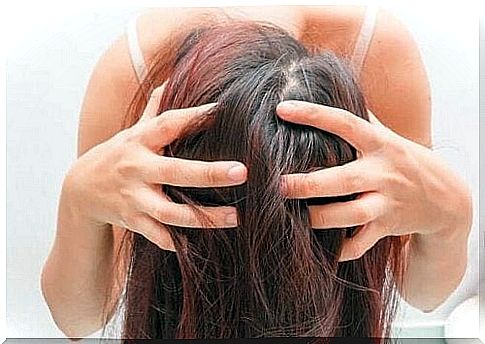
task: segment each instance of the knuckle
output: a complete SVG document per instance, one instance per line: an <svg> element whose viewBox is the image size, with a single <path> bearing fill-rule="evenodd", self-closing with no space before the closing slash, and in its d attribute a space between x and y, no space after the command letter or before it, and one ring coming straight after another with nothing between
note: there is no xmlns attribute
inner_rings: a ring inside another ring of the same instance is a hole
<svg viewBox="0 0 485 344"><path fill-rule="evenodd" d="M132 230L136 229L137 225L137 219L135 215L131 213L126 213L126 214L122 216L122 223L124 226L125 227L131 230Z"/></svg>
<svg viewBox="0 0 485 344"><path fill-rule="evenodd" d="M154 218L163 223L167 221L169 218L169 212L168 212L166 207L157 207L152 211Z"/></svg>
<svg viewBox="0 0 485 344"><path fill-rule="evenodd" d="M394 173L390 172L382 176L381 182L383 186L383 189L388 191L393 189L395 188L400 189L405 186L404 180Z"/></svg>
<svg viewBox="0 0 485 344"><path fill-rule="evenodd" d="M361 224L368 222L372 219L372 213L369 207L368 207L360 205L355 207L354 213L357 221Z"/></svg>
<svg viewBox="0 0 485 344"><path fill-rule="evenodd" d="M345 120L342 124L342 130L346 135L346 136L350 137L354 136L355 128L353 121Z"/></svg>
<svg viewBox="0 0 485 344"><path fill-rule="evenodd" d="M176 126L170 125L169 124L168 120L162 121L159 127L162 129L162 137L165 138L176 138L177 136L178 130Z"/></svg>
<svg viewBox="0 0 485 344"><path fill-rule="evenodd" d="M377 135L372 135L368 140L368 145L373 148L371 149L378 150L379 150L386 146L385 141L380 133L375 134Z"/></svg>
<svg viewBox="0 0 485 344"><path fill-rule="evenodd" d="M364 255L366 251L366 247L365 246L362 242L358 241L355 241L353 247L352 254L355 259L359 259L360 258Z"/></svg>
<svg viewBox="0 0 485 344"><path fill-rule="evenodd" d="M409 155L407 148L403 144L395 143L395 142L388 145L392 150L393 155L398 159L402 161L406 161L402 159L404 158L407 158Z"/></svg>
<svg viewBox="0 0 485 344"><path fill-rule="evenodd" d="M353 258L354 259L358 259L362 257L365 253L367 249L365 242L361 240L362 239L357 237L352 239L351 238L351 242L350 253ZM365 231L365 228L360 229Z"/></svg>
<svg viewBox="0 0 485 344"><path fill-rule="evenodd" d="M293 194L295 191L295 184L293 180L293 178L287 176L283 176L281 182L281 186L283 191L286 195L291 194Z"/></svg>
<svg viewBox="0 0 485 344"><path fill-rule="evenodd" d="M153 120L155 121L154 123L157 128L163 128L164 130L164 131L169 129L167 127L168 117L171 117L170 116L169 112L172 110L167 110L169 111L164 112L158 116Z"/></svg>
<svg viewBox="0 0 485 344"><path fill-rule="evenodd" d="M191 215L189 211L182 211L177 214L177 221L181 226L190 227L194 227L196 226L196 222L194 221L193 220ZM208 217L204 217L204 219L208 219ZM206 220L209 222L210 224L210 220Z"/></svg>
<svg viewBox="0 0 485 344"><path fill-rule="evenodd" d="M163 215L163 218L161 222L167 224L176 226L187 227L189 223L188 216L186 211L184 211L183 206L178 205L180 206L175 206L161 210L160 216L161 215Z"/></svg>
<svg viewBox="0 0 485 344"><path fill-rule="evenodd" d="M157 177L161 180L163 180L170 176L171 171L170 166L167 162L164 162L157 165L156 170Z"/></svg>
<svg viewBox="0 0 485 344"><path fill-rule="evenodd" d="M354 192L354 190L359 190L362 182L362 176L352 173L347 173L343 179L342 177L342 191L347 192L347 191Z"/></svg>
<svg viewBox="0 0 485 344"><path fill-rule="evenodd" d="M315 210L315 214L316 222L314 225L314 226L322 228L325 228L326 224L327 223L325 214L317 208Z"/></svg>
<svg viewBox="0 0 485 344"><path fill-rule="evenodd" d="M124 132L123 138L125 143L129 143L140 142L142 135L142 130L146 127L143 125L139 124L135 124L134 126L128 129Z"/></svg>
<svg viewBox="0 0 485 344"><path fill-rule="evenodd" d="M346 111L342 111L341 114L343 117L342 126L341 124L342 130L343 132L347 134L347 136L352 137L356 130L356 120L355 116L351 114Z"/></svg>
<svg viewBox="0 0 485 344"><path fill-rule="evenodd" d="M125 204L129 204L133 198L133 191L129 188L125 187L122 187L119 189L119 193L121 197Z"/></svg>
<svg viewBox="0 0 485 344"><path fill-rule="evenodd" d="M310 175L306 174L302 175L302 183L300 183L300 188L303 194L315 194L319 189L320 184L318 180L314 177Z"/></svg>
<svg viewBox="0 0 485 344"><path fill-rule="evenodd" d="M174 184L178 180L182 179L186 173L183 173L184 170L180 168L180 164L177 159L169 158L164 158L162 162L157 167L157 172L161 182L167 184Z"/></svg>
<svg viewBox="0 0 485 344"><path fill-rule="evenodd" d="M203 176L206 182L210 184L214 184L216 183L218 179L217 173L214 168L208 167L204 167L203 172Z"/></svg>
<svg viewBox="0 0 485 344"><path fill-rule="evenodd" d="M117 164L115 169L118 175L125 178L130 177L138 173L138 168L137 164L130 160L123 160Z"/></svg>
<svg viewBox="0 0 485 344"><path fill-rule="evenodd" d="M156 118L155 120L158 127L163 128L164 128L167 126L168 118L171 116L170 113L171 110L167 110L169 111L164 112L157 117Z"/></svg>
<svg viewBox="0 0 485 344"><path fill-rule="evenodd" d="M385 237L393 233L393 228L394 226L390 223L389 222L380 220L381 221L377 220L375 222L376 225L374 229L379 238Z"/></svg>

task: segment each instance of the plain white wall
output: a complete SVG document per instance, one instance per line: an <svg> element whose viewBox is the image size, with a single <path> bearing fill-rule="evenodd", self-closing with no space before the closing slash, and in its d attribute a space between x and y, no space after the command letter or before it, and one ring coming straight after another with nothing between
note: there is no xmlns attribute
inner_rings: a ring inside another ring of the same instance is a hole
<svg viewBox="0 0 485 344"><path fill-rule="evenodd" d="M39 275L55 234L57 201L64 174L75 158L79 109L90 73L96 61L112 40L123 31L125 24L140 9L134 8L105 8L91 11L63 11L49 17L37 16L33 29L23 33L21 41L11 41L7 64L7 337L62 337L62 333L55 327L41 294ZM475 207L478 211L478 19L469 11L443 7L439 9L421 6L419 12L402 1L401 5L387 6L405 22L419 43L431 82L433 102L433 135L437 153L444 157L466 180L473 190ZM437 311L427 315L407 307L401 323L420 325L443 322L449 312L460 302L478 291L478 215L476 215L470 243L470 268L464 281L457 292Z"/></svg>
<svg viewBox="0 0 485 344"><path fill-rule="evenodd" d="M51 246L56 226L57 200L64 174L76 156L77 124L80 107L91 71L97 60L115 37L122 33L126 22L136 13L136 9L102 9L56 17L54 25L48 17L38 24L39 31L30 33L23 43L13 50L7 61L7 337L52 337L63 336L53 323L40 291L40 271Z"/></svg>
<svg viewBox="0 0 485 344"><path fill-rule="evenodd" d="M470 7L460 6L456 3L452 6L432 3L411 6L400 1L401 4L395 4L388 6L408 27L419 45L431 84L433 120L433 138L434 150L448 162L468 183L472 189L474 204L474 220L469 242L469 265L464 279L459 287L442 306L432 313L425 314L404 304L402 308L401 320L395 322L405 327L426 326L443 323L454 307L471 296L478 293L479 274L478 270L479 252L478 196L479 190L479 131L478 127L479 119L479 67L478 16ZM478 333L478 328L463 328L462 336L466 337ZM478 308L475 313L468 314L471 324L476 324L470 318L478 318Z"/></svg>

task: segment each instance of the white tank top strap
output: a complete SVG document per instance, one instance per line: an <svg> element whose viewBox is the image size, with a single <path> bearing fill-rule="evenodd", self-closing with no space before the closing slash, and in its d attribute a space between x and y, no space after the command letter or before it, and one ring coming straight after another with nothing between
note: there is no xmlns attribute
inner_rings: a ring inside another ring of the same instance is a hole
<svg viewBox="0 0 485 344"><path fill-rule="evenodd" d="M357 75L359 75L369 47L374 31L375 22L377 14L378 7L374 5L367 6L367 8L360 32L352 54L351 61ZM130 58L137 77L140 83L144 80L147 72L146 64L139 43L137 29L137 22L138 16L135 16L127 25L126 29Z"/></svg>
<svg viewBox="0 0 485 344"><path fill-rule="evenodd" d="M137 20L139 16L138 15L131 19L126 28L127 39L128 41L129 52L132 64L139 82L141 83L144 79L146 75L147 71L146 64L139 43L137 29Z"/></svg>
<svg viewBox="0 0 485 344"><path fill-rule="evenodd" d="M366 11L364 18L356 44L355 44L351 60L353 65L355 69L356 75L359 76L374 32L374 29L378 8L376 5L367 6Z"/></svg>

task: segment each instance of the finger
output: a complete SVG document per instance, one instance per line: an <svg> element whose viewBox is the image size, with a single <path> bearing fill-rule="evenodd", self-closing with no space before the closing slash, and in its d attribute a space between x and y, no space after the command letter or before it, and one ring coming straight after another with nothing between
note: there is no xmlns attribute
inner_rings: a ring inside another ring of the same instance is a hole
<svg viewBox="0 0 485 344"><path fill-rule="evenodd" d="M148 240L155 244L159 247L164 250L175 251L175 247L171 236L166 227L149 216L147 215L143 215L139 217L134 221L133 228L128 228L131 230L143 236Z"/></svg>
<svg viewBox="0 0 485 344"><path fill-rule="evenodd" d="M317 205L309 206L310 219L312 227L318 229L323 229L344 228L366 224L376 219L384 213L385 205L384 198L375 192L371 192L363 194L358 198L354 200L343 202L336 202L323 205Z"/></svg>
<svg viewBox="0 0 485 344"><path fill-rule="evenodd" d="M238 223L236 207L226 206L214 207L194 206L190 206L186 204L180 204L170 201L160 193L150 189L142 190L138 193L139 200L138 201L142 210L156 220L164 224L182 227L197 228L227 228L236 227Z"/></svg>
<svg viewBox="0 0 485 344"><path fill-rule="evenodd" d="M247 170L244 164L234 161L221 161L209 162L161 156L156 156L149 163L145 164L143 179L149 183L160 184L165 184L186 187L219 187L237 185L245 182L247 175Z"/></svg>
<svg viewBox="0 0 485 344"><path fill-rule="evenodd" d="M210 103L201 106L189 108L169 110L152 119L152 122L147 127L142 135L142 141L150 148L154 150L158 150L169 144L178 138L185 131L187 127L193 124L195 120L208 115L206 114L218 104L216 103Z"/></svg>
<svg viewBox="0 0 485 344"><path fill-rule="evenodd" d="M339 260L340 262L359 259L381 239L385 236L384 234L375 223L370 223L363 227L352 237L344 240Z"/></svg>
<svg viewBox="0 0 485 344"><path fill-rule="evenodd" d="M358 150L363 152L367 152L378 149L383 145L383 141L378 133L370 123L354 114L343 109L306 102L300 101L287 101L280 103L277 107L277 112L279 116L285 120L305 125L309 125L332 133L340 137L348 142Z"/></svg>
<svg viewBox="0 0 485 344"><path fill-rule="evenodd" d="M329 197L345 195L375 190L377 186L377 181L372 175L373 169L363 160L356 160L349 163L308 173L298 173L283 175L281 179L281 183L282 193L289 198L296 198Z"/></svg>
<svg viewBox="0 0 485 344"><path fill-rule="evenodd" d="M232 228L237 227L237 213L235 207L228 207L224 206L218 207L210 207L194 206L197 210L197 211L192 208L192 206L166 201L160 208L152 214L160 221L169 225L192 228Z"/></svg>
<svg viewBox="0 0 485 344"><path fill-rule="evenodd" d="M157 113L164 90L167 83L167 81L165 81L162 85L156 88L155 88L151 94L146 107L139 121L139 122L143 122L148 120L149 119L156 117Z"/></svg>

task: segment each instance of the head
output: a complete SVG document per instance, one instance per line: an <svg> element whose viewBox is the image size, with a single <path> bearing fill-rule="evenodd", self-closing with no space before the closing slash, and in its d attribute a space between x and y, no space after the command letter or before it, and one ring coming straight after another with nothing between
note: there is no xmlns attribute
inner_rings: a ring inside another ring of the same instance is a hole
<svg viewBox="0 0 485 344"><path fill-rule="evenodd" d="M148 89L157 85L165 77L169 77L158 112L218 102L204 119L193 123L182 137L164 149L164 155L205 161L234 160L243 162L248 168L247 182L239 186L215 188L185 188L163 185L163 190L174 202L208 206L233 205L238 211L238 226L230 229L198 229L167 226L173 238L177 253L163 251L140 235L130 233L132 252L127 286L124 338L210 338L280 336L387 336L394 308L393 280L401 263L399 239L384 238L357 261L338 263L342 240L352 234L357 228L316 230L311 228L308 210L309 205L348 201L357 195L299 200L285 198L280 189L282 174L313 171L341 165L356 159L356 151L351 145L333 134L314 128L284 121L276 115L276 107L282 100L302 100L346 109L367 121L366 104L358 84L344 60L329 52L318 52L308 48L280 28L262 22L232 21L197 28L173 44L174 55L153 68L144 87ZM134 104L131 111L132 124L140 112L139 104Z"/></svg>

